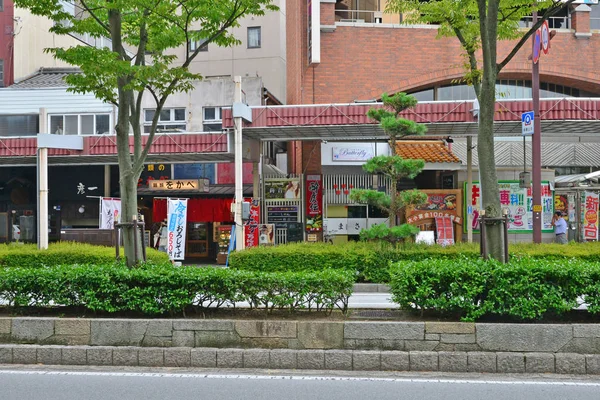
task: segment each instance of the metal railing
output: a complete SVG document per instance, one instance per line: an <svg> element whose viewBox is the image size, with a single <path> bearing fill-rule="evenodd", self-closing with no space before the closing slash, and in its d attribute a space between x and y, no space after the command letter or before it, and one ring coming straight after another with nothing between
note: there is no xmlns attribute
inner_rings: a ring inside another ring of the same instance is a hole
<svg viewBox="0 0 600 400"><path fill-rule="evenodd" d="M376 23L397 24L402 22L402 14L387 14L382 11L366 10L353 10L335 9L335 18L336 22L366 23Z"/></svg>
<svg viewBox="0 0 600 400"><path fill-rule="evenodd" d="M550 29L570 29L571 25L571 19L568 15L564 17L550 17L548 20L548 24ZM533 16L528 16L523 18L519 22L519 26L523 28L529 28L533 26Z"/></svg>

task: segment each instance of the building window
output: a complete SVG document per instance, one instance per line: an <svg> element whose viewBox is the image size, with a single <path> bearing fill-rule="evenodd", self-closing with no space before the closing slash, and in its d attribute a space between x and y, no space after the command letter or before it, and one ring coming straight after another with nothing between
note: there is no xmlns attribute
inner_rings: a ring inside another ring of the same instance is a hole
<svg viewBox="0 0 600 400"><path fill-rule="evenodd" d="M186 130L186 108L163 108L160 113L159 120L156 132L180 132ZM144 133L150 133L152 123L155 113L155 109L146 109L144 113Z"/></svg>
<svg viewBox="0 0 600 400"><path fill-rule="evenodd" d="M193 39L188 42L189 53L190 52L191 53L195 52L199 47L199 51L204 52L208 51L208 43L206 43L206 39ZM193 31L192 34L194 33Z"/></svg>
<svg viewBox="0 0 600 400"><path fill-rule="evenodd" d="M260 48L261 46L261 27L249 27L247 28L248 36L248 48Z"/></svg>
<svg viewBox="0 0 600 400"><path fill-rule="evenodd" d="M0 59L0 87L4 87L4 60L2 59Z"/></svg>
<svg viewBox="0 0 600 400"><path fill-rule="evenodd" d="M222 109L221 107L205 107L203 110L203 131L207 132L216 131L222 131L222 119L221 115Z"/></svg>
<svg viewBox="0 0 600 400"><path fill-rule="evenodd" d="M23 114L21 115L0 115L0 136L4 137L7 136L35 136L39 131L39 114Z"/></svg>
<svg viewBox="0 0 600 400"><path fill-rule="evenodd" d="M62 115L49 115L49 122L50 129L49 133L53 134L68 135L84 135L107 134L111 134L111 118L110 114L66 114Z"/></svg>

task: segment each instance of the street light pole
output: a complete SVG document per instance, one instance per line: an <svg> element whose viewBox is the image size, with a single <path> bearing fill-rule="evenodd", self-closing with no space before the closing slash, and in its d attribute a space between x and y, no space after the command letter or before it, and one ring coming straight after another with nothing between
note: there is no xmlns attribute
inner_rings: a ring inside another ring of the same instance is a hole
<svg viewBox="0 0 600 400"><path fill-rule="evenodd" d="M533 35L532 43L532 93L534 117L534 131L532 139L532 189L533 203L532 207L533 213L533 243L542 243L542 215L541 192L541 130L539 94L539 60L535 61L534 53L541 50L533 48L540 45L535 41L535 35ZM537 11L533 11L533 25L537 24L538 18Z"/></svg>

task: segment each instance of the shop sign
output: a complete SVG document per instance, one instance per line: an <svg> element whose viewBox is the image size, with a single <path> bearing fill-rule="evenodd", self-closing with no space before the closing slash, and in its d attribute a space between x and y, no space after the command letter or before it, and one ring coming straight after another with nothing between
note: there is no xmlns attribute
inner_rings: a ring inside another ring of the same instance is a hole
<svg viewBox="0 0 600 400"><path fill-rule="evenodd" d="M533 231L533 205L532 188L519 188L519 181L498 181L500 201L503 211L507 212L509 219L509 231L516 233L528 233ZM542 232L552 232L553 228L551 224L554 211L554 196L548 181L542 182L541 192ZM481 209L481 189L478 182L474 182L471 189L473 212L473 217L472 226L474 230L479 230L479 212ZM467 186L465 182L465 191L467 190Z"/></svg>
<svg viewBox="0 0 600 400"><path fill-rule="evenodd" d="M185 255L185 249L187 209L187 199L169 199L167 201L167 236L167 252L171 260L183 260Z"/></svg>
<svg viewBox="0 0 600 400"><path fill-rule="evenodd" d="M267 206L267 222L272 223L277 223L298 222L299 206Z"/></svg>
<svg viewBox="0 0 600 400"><path fill-rule="evenodd" d="M407 222L411 224L417 223L417 222L425 219L436 218L449 218L453 222L458 224L462 224L462 218L453 214L449 212L439 211L426 211L428 212L423 212L411 215L407 217Z"/></svg>
<svg viewBox="0 0 600 400"><path fill-rule="evenodd" d="M100 199L100 229L114 229L114 225L120 223L121 209L121 200L117 198L104 198L104 197Z"/></svg>
<svg viewBox="0 0 600 400"><path fill-rule="evenodd" d="M310 232L315 232L322 231L323 228L322 185L321 175L307 175L306 184L306 230Z"/></svg>
<svg viewBox="0 0 600 400"><path fill-rule="evenodd" d="M286 178L282 179L265 179L265 198L268 200L296 200L301 198L301 193L300 180L297 178Z"/></svg>
<svg viewBox="0 0 600 400"><path fill-rule="evenodd" d="M366 161L374 157L373 150L371 147L332 147L333 155L333 161Z"/></svg>
<svg viewBox="0 0 600 400"><path fill-rule="evenodd" d="M437 234L437 244L444 246L448 245L452 245L455 243L454 236L454 227L453 222L451 217L447 216L437 217L435 219Z"/></svg>
<svg viewBox="0 0 600 400"><path fill-rule="evenodd" d="M170 180L153 180L149 181L149 186L150 190L161 191L194 191L208 193L209 191L209 181L206 177L201 179L192 179Z"/></svg>
<svg viewBox="0 0 600 400"><path fill-rule="evenodd" d="M250 203L250 214L245 226L244 227L244 240L246 248L254 247L258 246L259 242L259 237L258 226L260 222L260 207L258 199L252 199Z"/></svg>
<svg viewBox="0 0 600 400"><path fill-rule="evenodd" d="M585 192L585 196L583 198L583 208L582 206L583 214L583 240L591 240L593 241L598 240L598 219L599 201L599 197L598 193L590 192Z"/></svg>
<svg viewBox="0 0 600 400"><path fill-rule="evenodd" d="M454 211L458 210L457 195L453 193L427 193L427 201L423 204L415 207L414 210L427 211Z"/></svg>
<svg viewBox="0 0 600 400"><path fill-rule="evenodd" d="M259 240L259 246L269 246L275 244L275 224L258 224Z"/></svg>
<svg viewBox="0 0 600 400"><path fill-rule="evenodd" d="M149 186L151 181L155 180L167 180L171 179L171 164L146 164L143 169L138 180L138 187Z"/></svg>
<svg viewBox="0 0 600 400"><path fill-rule="evenodd" d="M570 210L574 206L569 201L569 196L566 194L555 194L554 199L554 208L555 212L557 211L561 211L564 219L568 222L571 215Z"/></svg>

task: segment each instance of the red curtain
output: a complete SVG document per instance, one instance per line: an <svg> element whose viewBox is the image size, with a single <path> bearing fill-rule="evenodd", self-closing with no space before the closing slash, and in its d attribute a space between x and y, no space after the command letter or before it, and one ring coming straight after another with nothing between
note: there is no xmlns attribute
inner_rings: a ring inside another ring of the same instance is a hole
<svg viewBox="0 0 600 400"><path fill-rule="evenodd" d="M188 200L188 205L187 222L228 222L232 221L230 209L233 199L211 198L193 198ZM153 222L161 221L167 217L167 203L166 199L153 199Z"/></svg>

